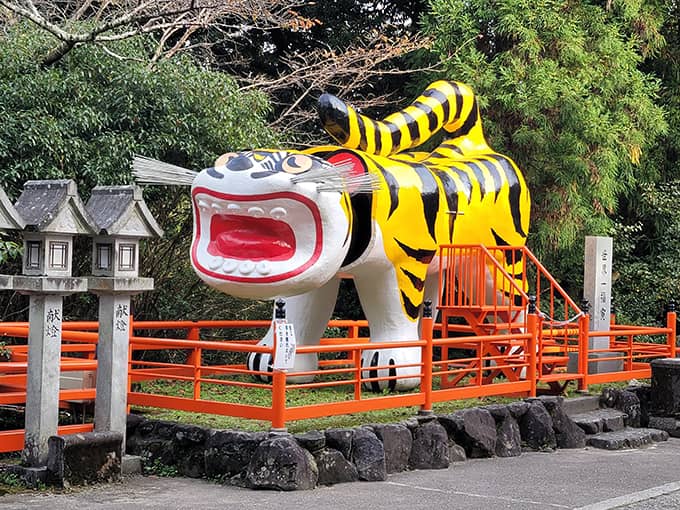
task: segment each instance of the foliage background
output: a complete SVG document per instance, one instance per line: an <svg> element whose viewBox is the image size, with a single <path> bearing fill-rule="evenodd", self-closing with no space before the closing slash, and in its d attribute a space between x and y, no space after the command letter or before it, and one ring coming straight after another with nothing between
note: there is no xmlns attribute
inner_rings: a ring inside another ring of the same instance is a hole
<svg viewBox="0 0 680 510"><path fill-rule="evenodd" d="M0 166L0 185L16 200L25 180L68 178L76 180L84 202L95 185L131 184L130 163L134 154L143 154L190 168L204 168L218 155L226 151L274 144L277 138L267 124L268 100L257 92L240 93L234 80L227 75L202 68L185 55L149 67L147 59L153 43L142 37L118 42L112 46L118 59L97 45L85 45L68 54L56 64L47 68L40 66L38 57L52 43L48 36L26 23L9 26L0 38ZM155 278L156 291L140 296L136 301L135 312L138 318L238 318L248 311L241 303L199 284L188 264L188 246L191 235L191 213L186 189L156 187L145 190L146 202L166 232L163 240L150 242L142 256L142 272ZM81 295L66 300L65 315L79 319L96 318L96 305L94 296ZM0 319L16 320L26 317L26 300L20 296L3 294ZM89 240L79 240L81 267L74 268L74 274L89 274ZM16 267L7 267L7 271L21 271Z"/></svg>
<svg viewBox="0 0 680 510"><path fill-rule="evenodd" d="M368 82L352 88L354 77L339 75L337 89L351 87L354 101L385 97L396 107L407 104L431 80L442 77L471 83L478 95L490 145L514 157L527 176L533 195L532 229L529 245L577 300L581 295L584 235L614 235L616 248L614 302L622 318L644 323L658 318L665 301L680 295L677 204L680 139L680 5L677 0L534 0L396 0L377 3L358 0L335 0L300 6L300 14L314 23L305 28L281 25L271 29L251 29L242 40L213 40L206 51L183 51L169 59L152 61L158 49L158 38L153 34L109 44L80 44L52 66L40 66L41 59L55 44L50 35L15 17L0 16L0 183L15 200L25 179L75 177L85 198L93 185L129 183L130 156L139 153L191 168L202 168L220 153L234 149L299 143L321 137L318 126L302 124L310 136L300 140L299 129L275 132L270 125L295 102L312 111L316 88L314 81L286 81L311 51L340 54L368 33L420 34L430 38L431 46L390 64L398 70L430 69L410 75L390 74L377 67ZM141 318L231 318L267 315L268 304L238 302L211 291L197 281L186 260L191 227L186 190L148 188L145 197L167 233L144 254L145 271L156 279L157 291L137 298L136 313ZM0 295L0 320L26 316L20 297ZM359 318L358 303L349 285L343 287L337 315ZM93 297L68 300L72 317L94 317ZM284 85L265 95L256 91L251 77L262 74ZM10 258L14 247L6 236L0 244L0 260ZM206 44L216 37L214 29L195 33ZM374 107L365 112L378 117L388 112Z"/></svg>

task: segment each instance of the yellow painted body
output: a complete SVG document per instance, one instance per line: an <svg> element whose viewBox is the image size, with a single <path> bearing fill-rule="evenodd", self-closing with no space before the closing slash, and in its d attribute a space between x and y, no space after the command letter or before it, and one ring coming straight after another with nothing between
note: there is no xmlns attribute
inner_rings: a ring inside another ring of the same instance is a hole
<svg viewBox="0 0 680 510"><path fill-rule="evenodd" d="M412 321L417 319L416 309L422 304L424 281L431 261L440 244L524 245L529 227L530 196L523 176L513 161L493 151L486 142L474 94L466 85L453 82L439 81L434 83L410 106L379 121L358 114L352 107L331 96L322 97L320 114L325 128L343 147L315 147L304 152L325 156L344 152L362 163L363 171L375 174L380 182L380 189L373 193L371 216L375 226L380 229L385 254L394 267L404 309ZM408 151L424 142L442 128L451 135L431 153ZM511 274L515 272L501 260Z"/></svg>

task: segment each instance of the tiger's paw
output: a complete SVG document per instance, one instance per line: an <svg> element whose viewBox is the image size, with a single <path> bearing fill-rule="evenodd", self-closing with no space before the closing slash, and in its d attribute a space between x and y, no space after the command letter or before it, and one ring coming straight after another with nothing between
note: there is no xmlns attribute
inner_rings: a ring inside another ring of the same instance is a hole
<svg viewBox="0 0 680 510"><path fill-rule="evenodd" d="M389 378L390 379L366 381L364 386L374 392L380 392L386 389L393 391L408 391L420 385L421 363L421 349L416 347L396 348L364 351L361 364L363 368L377 367L362 371L362 379Z"/></svg>
<svg viewBox="0 0 680 510"><path fill-rule="evenodd" d="M318 369L318 358L316 354L295 355L294 368L287 370L288 374L286 378L287 382L295 384L308 383L314 381L314 375L303 375L299 376L293 375L297 372L304 372L313 371ZM262 382L271 382L271 376L263 374L273 372L273 363L271 355L267 353L249 353L247 360L247 369L254 371L263 373L257 374L253 374L256 380Z"/></svg>

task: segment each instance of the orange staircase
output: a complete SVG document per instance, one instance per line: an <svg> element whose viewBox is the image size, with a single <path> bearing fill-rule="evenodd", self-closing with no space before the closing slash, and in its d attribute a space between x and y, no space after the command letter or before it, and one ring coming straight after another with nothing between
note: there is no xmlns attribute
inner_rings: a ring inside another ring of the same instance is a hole
<svg viewBox="0 0 680 510"><path fill-rule="evenodd" d="M527 331L527 311L535 307L540 323L536 349L537 361L536 373L539 382L547 383L554 392L564 389L557 381L578 379L580 370L575 370L573 374L566 374L570 352L577 352L584 341L587 346L588 318L526 247L488 247L480 245L445 245L440 247L439 286L442 298L438 308L441 315L441 338L465 336L496 336L499 340L487 343L483 353L476 352L476 358L488 358L487 365L505 367L486 370L483 374L483 380L488 383L500 374L511 377L523 377L526 370L526 343L521 340L513 340L512 335ZM451 387L463 380L460 376L442 379L442 387ZM443 347L442 359L456 355ZM462 318L464 323L451 320L455 318ZM514 364L522 369L513 369Z"/></svg>

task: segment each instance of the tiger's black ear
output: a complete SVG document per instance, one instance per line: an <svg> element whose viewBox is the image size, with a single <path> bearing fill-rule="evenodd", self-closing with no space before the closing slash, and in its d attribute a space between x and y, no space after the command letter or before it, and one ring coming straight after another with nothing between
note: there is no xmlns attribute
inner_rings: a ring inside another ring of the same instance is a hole
<svg viewBox="0 0 680 510"><path fill-rule="evenodd" d="M325 93L320 96L318 111L322 127L328 134L340 144L344 144L349 138L349 130L350 132L349 122L350 114L347 105L337 97L330 94Z"/></svg>

